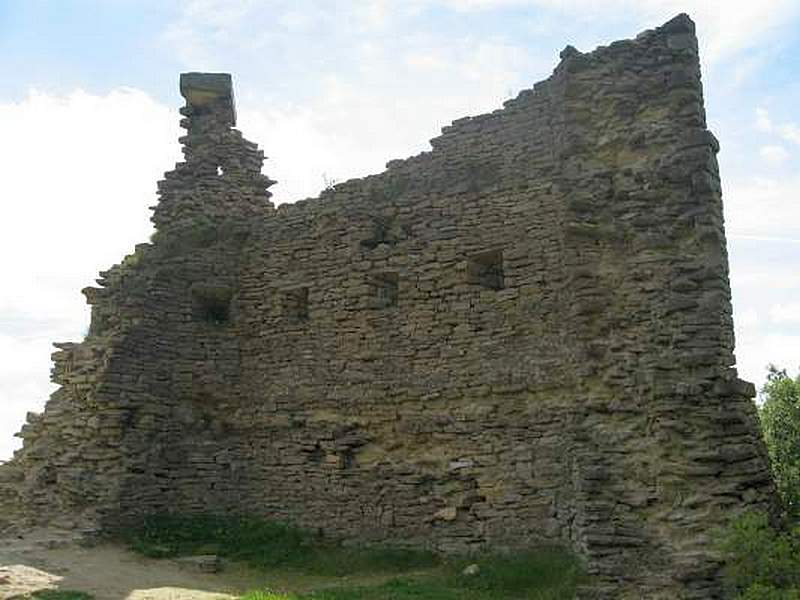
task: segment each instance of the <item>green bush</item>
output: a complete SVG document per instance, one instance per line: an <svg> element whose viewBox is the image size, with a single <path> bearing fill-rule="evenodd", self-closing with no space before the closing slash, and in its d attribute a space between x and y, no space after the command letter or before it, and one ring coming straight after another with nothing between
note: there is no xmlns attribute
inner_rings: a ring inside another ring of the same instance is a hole
<svg viewBox="0 0 800 600"><path fill-rule="evenodd" d="M739 600L800 600L800 375L793 379L786 372L771 365L765 386L761 391L763 402L759 410L760 421L779 495L785 508L782 528L776 528L770 523L767 514L749 513L734 520L724 532L720 547L725 557L723 572L724 580L729 592Z"/></svg>
<svg viewBox="0 0 800 600"><path fill-rule="evenodd" d="M760 513L747 513L733 521L723 534L720 547L725 557L723 572L724 580L729 592L739 600L776 600L800 599L800 527L782 531L774 528L770 525L767 515Z"/></svg>
<svg viewBox="0 0 800 600"><path fill-rule="evenodd" d="M778 491L788 512L796 518L800 517L800 375L793 379L787 375L786 370L779 370L771 364L767 382L762 391L763 403L759 411L760 419Z"/></svg>
<svg viewBox="0 0 800 600"><path fill-rule="evenodd" d="M752 585L744 592L738 596L738 600L800 600L800 593L797 589L781 590L768 585L764 585L756 583Z"/></svg>

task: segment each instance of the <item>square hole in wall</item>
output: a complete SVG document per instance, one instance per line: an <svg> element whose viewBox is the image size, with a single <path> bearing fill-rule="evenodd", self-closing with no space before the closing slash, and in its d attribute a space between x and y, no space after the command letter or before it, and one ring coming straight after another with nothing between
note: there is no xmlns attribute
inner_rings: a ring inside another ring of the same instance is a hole
<svg viewBox="0 0 800 600"><path fill-rule="evenodd" d="M193 315L196 321L202 321L214 324L222 324L230 321L230 308L232 296L232 291L229 287L222 285L202 283L197 283L191 287L193 310Z"/></svg>
<svg viewBox="0 0 800 600"><path fill-rule="evenodd" d="M284 289L281 300L281 307L283 316L299 320L307 320L309 317L309 287L299 287L285 290Z"/></svg>
<svg viewBox="0 0 800 600"><path fill-rule="evenodd" d="M471 284L476 284L489 289L499 290L503 288L503 265L502 250L491 250L474 255L467 260L467 282Z"/></svg>
<svg viewBox="0 0 800 600"><path fill-rule="evenodd" d="M384 308L396 306L398 301L398 295L399 275L395 272L383 272L373 275L370 282L372 294L378 308Z"/></svg>
<svg viewBox="0 0 800 600"><path fill-rule="evenodd" d="M380 245L389 243L388 226L384 221L376 217L371 220L370 227L370 231L368 236L360 241L361 246L373 250Z"/></svg>

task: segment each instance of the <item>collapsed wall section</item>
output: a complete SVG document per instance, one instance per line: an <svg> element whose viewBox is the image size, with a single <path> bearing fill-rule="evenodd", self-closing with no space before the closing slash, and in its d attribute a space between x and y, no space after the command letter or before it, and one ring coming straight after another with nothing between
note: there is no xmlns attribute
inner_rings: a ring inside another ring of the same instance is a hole
<svg viewBox="0 0 800 600"><path fill-rule="evenodd" d="M42 516L84 514L109 528L158 510L254 512L353 540L425 544L448 552L566 542L587 560L598 597L715 597L719 592L708 533L735 511L768 506L773 490L754 415L752 386L736 378L716 141L706 129L694 26L682 15L662 27L584 55L568 47L553 75L491 114L456 121L420 156L390 163L385 173L337 185L316 199L274 209L269 202L269 179L260 174L263 155L237 132L229 77L193 73L182 77L185 160L160 183L155 237L85 293L93 307L92 329L83 344L61 346L54 375L62 387L23 431L25 446L13 462L25 477L20 488L28 508Z"/></svg>

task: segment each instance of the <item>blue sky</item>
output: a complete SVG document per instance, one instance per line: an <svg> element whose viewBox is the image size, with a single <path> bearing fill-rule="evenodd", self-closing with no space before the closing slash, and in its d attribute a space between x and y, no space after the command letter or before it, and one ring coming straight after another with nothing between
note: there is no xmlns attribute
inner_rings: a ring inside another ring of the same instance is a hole
<svg viewBox="0 0 800 600"><path fill-rule="evenodd" d="M79 290L150 235L148 207L155 202L155 181L178 160L178 73L189 70L233 72L241 130L266 150L266 173L280 182L272 188L279 203L316 195L328 179L341 180L382 170L384 163L428 149L428 140L453 119L496 109L506 99L549 75L566 43L585 51L656 26L685 10L697 21L709 124L721 142L720 158L729 241L740 375L761 385L769 361L796 370L800 365L800 121L800 2L789 0L397 0L0 0L0 160L4 167L1 179L0 263L4 284L0 292L0 460L9 456L17 442L12 438L28 410L40 410L53 386L48 383L50 342L79 340L88 325L88 313Z"/></svg>

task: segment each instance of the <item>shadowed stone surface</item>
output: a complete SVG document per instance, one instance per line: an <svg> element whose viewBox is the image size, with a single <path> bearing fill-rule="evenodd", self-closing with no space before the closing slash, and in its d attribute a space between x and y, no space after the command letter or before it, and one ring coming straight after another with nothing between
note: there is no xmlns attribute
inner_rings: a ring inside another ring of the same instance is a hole
<svg viewBox="0 0 800 600"><path fill-rule="evenodd" d="M389 163L384 173L339 184L318 198L273 208L259 150L235 129L230 77L216 74L182 75L184 160L159 183L155 237L83 291L92 307L92 327L83 343L57 345L53 378L61 387L23 429L24 447L2 471L5 507L23 507L29 520L95 523L110 529L154 511L256 513L363 542L421 543L450 553L564 541L586 560L595 583L581 595L600 598L719 598L716 563L709 542L712 531L740 510L770 507L774 494L752 401L753 385L737 379L716 140L706 128L694 24L683 14L662 27L584 54L568 46L552 76L490 114L456 120L431 142L433 151Z"/></svg>

